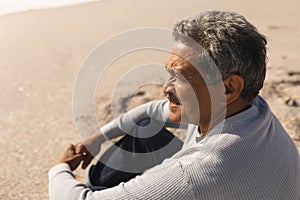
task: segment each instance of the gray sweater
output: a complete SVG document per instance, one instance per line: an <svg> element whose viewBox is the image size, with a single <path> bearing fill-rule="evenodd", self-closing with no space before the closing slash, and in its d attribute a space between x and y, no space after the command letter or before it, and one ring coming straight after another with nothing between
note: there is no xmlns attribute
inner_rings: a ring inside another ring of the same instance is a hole
<svg viewBox="0 0 300 200"><path fill-rule="evenodd" d="M147 171L141 175L125 183L121 183L115 187L98 191L93 191L84 184L77 182L67 164L60 164L53 167L49 172L49 187L50 199L54 200L65 199L120 199L124 200L133 199L188 199L227 200L236 199L241 200L245 199L264 200L300 200L300 163L299 154L293 142L269 108L267 104L261 97L257 97L250 108L227 119L213 129L203 137L198 136L197 125L188 125L187 136L183 148L171 158L166 160L161 164ZM157 120L167 117L167 101L159 101L147 104L147 116L157 116ZM117 123L111 124L101 129L108 133L116 128L116 124L122 126L126 121L126 116L117 118ZM137 115L141 114L138 109Z"/></svg>

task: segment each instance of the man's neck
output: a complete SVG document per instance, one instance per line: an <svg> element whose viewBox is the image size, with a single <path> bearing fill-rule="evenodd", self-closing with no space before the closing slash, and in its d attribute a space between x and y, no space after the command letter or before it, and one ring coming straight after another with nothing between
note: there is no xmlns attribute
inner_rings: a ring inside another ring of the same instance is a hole
<svg viewBox="0 0 300 200"><path fill-rule="evenodd" d="M240 98L238 99L237 100L237 101L230 103L232 104L227 105L226 116L226 118L228 118L244 111L251 107L252 103L252 101L247 101Z"/></svg>
<svg viewBox="0 0 300 200"><path fill-rule="evenodd" d="M223 115L219 113L216 117L213 117L211 118L215 120L205 123L199 123L198 126L198 131L200 135L201 136L207 135L205 134L212 129L218 124L222 121L224 120L224 115L225 117L225 119L233 116L246 110L250 108L252 104L252 100L251 102L246 101L242 99L238 99L238 100L226 106L226 116L223 112Z"/></svg>

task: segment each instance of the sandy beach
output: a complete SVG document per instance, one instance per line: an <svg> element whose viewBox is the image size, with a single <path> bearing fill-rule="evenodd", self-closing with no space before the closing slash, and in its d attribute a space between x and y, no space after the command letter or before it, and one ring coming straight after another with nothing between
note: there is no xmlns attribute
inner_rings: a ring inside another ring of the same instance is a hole
<svg viewBox="0 0 300 200"><path fill-rule="evenodd" d="M48 9L24 12L0 17L0 87L1 91L0 122L0 199L48 199L48 171L57 155L64 149L68 143L76 143L81 140L74 125L72 106L72 94L75 81L81 65L95 46L112 36L124 31L143 27L157 27L170 29L177 20L195 14L200 11L215 9L230 10L241 13L259 29L268 39L268 70L264 88L261 94L268 102L275 114L282 123L300 150L300 70L299 62L300 48L300 14L299 10L300 2L295 0L279 1L260 1L256 0L240 2L236 0L223 1L219 0L190 0L186 1L172 0L157 1L135 0L106 0L92 3L61 8ZM137 66L147 63L164 63L167 53L155 50L140 50L120 58L111 64L111 71L102 81L101 87L97 87L95 100L96 104L95 110L100 124L104 124L110 121L112 117L110 111L111 92L119 78L131 67ZM164 98L158 86L143 87L135 92L136 96L132 100L130 107L153 99ZM78 174L84 174L79 169Z"/></svg>

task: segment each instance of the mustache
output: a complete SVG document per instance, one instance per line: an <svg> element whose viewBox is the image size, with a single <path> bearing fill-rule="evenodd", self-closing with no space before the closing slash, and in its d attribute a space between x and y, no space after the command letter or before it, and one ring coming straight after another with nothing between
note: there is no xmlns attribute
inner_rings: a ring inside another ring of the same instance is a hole
<svg viewBox="0 0 300 200"><path fill-rule="evenodd" d="M178 98L175 94L171 93L167 93L167 97L170 102L173 103L177 104L178 105L182 105L181 100L180 101L179 96Z"/></svg>

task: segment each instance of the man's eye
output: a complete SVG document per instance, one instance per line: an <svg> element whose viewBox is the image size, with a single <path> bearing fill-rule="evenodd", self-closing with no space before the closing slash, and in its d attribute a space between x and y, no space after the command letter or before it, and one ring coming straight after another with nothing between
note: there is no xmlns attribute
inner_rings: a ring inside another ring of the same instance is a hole
<svg viewBox="0 0 300 200"><path fill-rule="evenodd" d="M187 81L185 77L181 74L175 74L175 76L178 81L185 82Z"/></svg>
<svg viewBox="0 0 300 200"><path fill-rule="evenodd" d="M173 81L177 78L173 75L175 74L169 73L168 72L169 76L169 80Z"/></svg>
<svg viewBox="0 0 300 200"><path fill-rule="evenodd" d="M169 71L169 78L172 79L172 80L177 78L175 73L171 71Z"/></svg>

